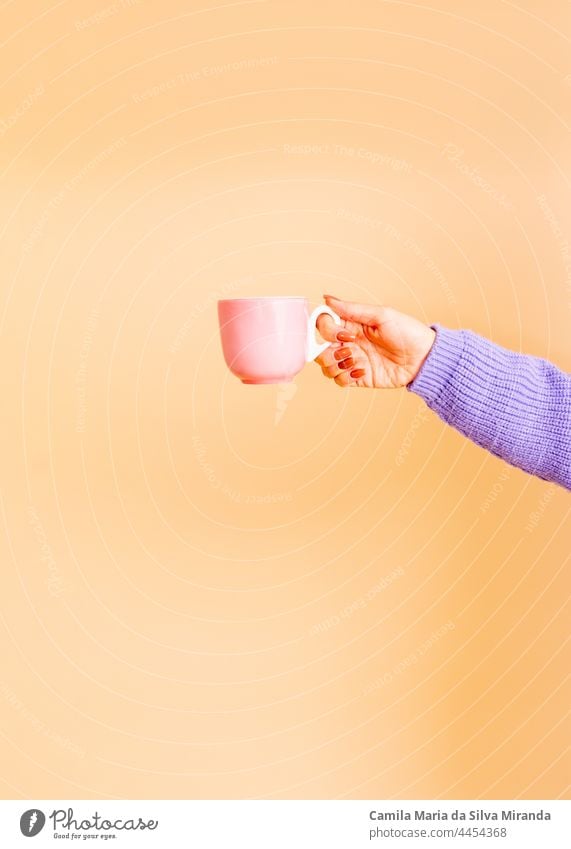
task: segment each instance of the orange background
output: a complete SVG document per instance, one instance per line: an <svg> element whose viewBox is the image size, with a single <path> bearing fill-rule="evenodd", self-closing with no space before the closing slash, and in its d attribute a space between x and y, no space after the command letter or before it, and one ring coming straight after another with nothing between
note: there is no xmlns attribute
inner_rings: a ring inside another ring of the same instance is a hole
<svg viewBox="0 0 571 849"><path fill-rule="evenodd" d="M288 2L15 1L2 4L0 67L0 192L2 417L0 511L3 575L0 757L3 796L42 798L569 798L569 496L564 491L507 466L448 429L408 392L343 392L309 365L290 387L244 387L224 368L214 302L221 297L301 293L317 304L324 290L358 300L388 303L428 321L471 328L506 346L547 357L571 371L570 14L567 2Z"/></svg>

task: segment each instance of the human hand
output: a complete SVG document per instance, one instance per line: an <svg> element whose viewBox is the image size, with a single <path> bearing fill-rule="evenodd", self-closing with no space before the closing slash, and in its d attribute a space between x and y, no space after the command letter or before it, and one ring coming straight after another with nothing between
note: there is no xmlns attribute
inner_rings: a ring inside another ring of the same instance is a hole
<svg viewBox="0 0 571 849"><path fill-rule="evenodd" d="M325 376L333 379L338 386L355 386L371 388L395 388L405 386L414 379L432 347L436 334L432 328L412 317L388 307L355 303L341 300L331 295L324 295L325 302L344 320L344 326L341 330L326 313L318 318L317 327L323 338L335 344L326 349L315 361L320 365Z"/></svg>

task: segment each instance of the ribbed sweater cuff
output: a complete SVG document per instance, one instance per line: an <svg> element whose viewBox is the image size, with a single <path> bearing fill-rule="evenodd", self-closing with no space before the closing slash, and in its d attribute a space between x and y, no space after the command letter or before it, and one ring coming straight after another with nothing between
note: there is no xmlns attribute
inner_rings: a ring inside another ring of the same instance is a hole
<svg viewBox="0 0 571 849"><path fill-rule="evenodd" d="M464 351L464 332L460 330L451 330L435 324L430 326L436 331L436 338L426 359L413 381L406 386L408 390L418 395L430 406L434 404L455 373Z"/></svg>

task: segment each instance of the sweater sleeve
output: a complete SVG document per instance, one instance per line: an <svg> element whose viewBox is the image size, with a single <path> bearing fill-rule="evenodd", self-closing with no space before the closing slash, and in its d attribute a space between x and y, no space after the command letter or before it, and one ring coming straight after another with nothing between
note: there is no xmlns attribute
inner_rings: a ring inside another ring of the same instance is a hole
<svg viewBox="0 0 571 849"><path fill-rule="evenodd" d="M529 473L571 489L571 375L562 372L546 360L507 350L468 330L451 330L433 324L436 335L431 351L415 378L406 388L419 396L447 423L490 452Z"/></svg>

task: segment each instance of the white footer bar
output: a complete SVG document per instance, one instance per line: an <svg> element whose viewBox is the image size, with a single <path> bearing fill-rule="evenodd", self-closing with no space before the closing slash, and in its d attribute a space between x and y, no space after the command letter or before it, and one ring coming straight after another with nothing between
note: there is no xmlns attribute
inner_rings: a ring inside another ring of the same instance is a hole
<svg viewBox="0 0 571 849"><path fill-rule="evenodd" d="M345 800L339 801L284 800L270 801L207 800L203 801L131 800L126 801L90 800L0 800L0 843L1 847L87 845L121 847L164 847L168 849L243 849L360 849L364 847L383 847L387 849L434 849L472 847L513 849L568 849L571 845L571 801L422 801Z"/></svg>

